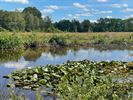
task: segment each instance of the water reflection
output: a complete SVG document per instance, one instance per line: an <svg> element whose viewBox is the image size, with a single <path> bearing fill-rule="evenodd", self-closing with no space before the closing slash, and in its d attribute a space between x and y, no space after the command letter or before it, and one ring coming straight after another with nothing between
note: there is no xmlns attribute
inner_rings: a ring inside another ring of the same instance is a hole
<svg viewBox="0 0 133 100"><path fill-rule="evenodd" d="M5 51L0 51L0 63L4 62L13 61L18 61L23 55L24 51L22 50L3 50Z"/></svg>
<svg viewBox="0 0 133 100"><path fill-rule="evenodd" d="M0 90L0 100L2 100L7 97L8 100L9 98L9 91L6 87L6 81L1 77L8 74L17 69L17 70L28 67L32 67L41 65L52 64L61 64L69 60L79 60L88 59L94 61L112 60L121 61L133 61L133 56L130 56L133 54L133 50L120 48L108 48L110 49L104 48L99 48L101 47L95 48L90 48L86 47L82 48L78 47L68 48L53 48L48 47L44 48L33 49L23 50L18 50L8 51L10 50L4 51L0 51L0 69L1 67L0 74L0 81L1 79L0 85L1 83ZM51 97L46 94L39 95L42 93L28 91L24 91L19 89L15 89L14 92L10 92L13 96L14 98L16 94L17 97L23 98L22 97L30 100L34 100L37 98L44 98L48 100L52 99L53 100L57 97L51 96Z"/></svg>
<svg viewBox="0 0 133 100"><path fill-rule="evenodd" d="M53 56L53 57L60 56L67 56L70 52L76 55L78 53L82 53L83 56L84 54L84 53L88 52L92 53L92 51L95 55L100 54L102 55L100 56L104 56L109 55L114 53L118 55L123 55L124 57L123 53L128 53L127 57L128 56L131 56L133 54L133 50L127 49L129 50L125 49L117 48L110 49L112 48L106 49L108 48L99 48L101 47L93 48L89 48L85 47L83 48L77 47L73 48L75 47L71 48L58 48L44 47L46 48L30 49L23 51L25 50L12 50L12 51L10 50L0 51L0 62L3 63L1 62L17 61L21 59L23 56L25 60L28 61L32 61L36 62L38 58L39 59L42 55L43 53L45 54L49 54Z"/></svg>
<svg viewBox="0 0 133 100"><path fill-rule="evenodd" d="M109 49L107 50L99 48L82 48L78 47L72 48L55 48L45 47L47 48L30 49L23 51L25 50L21 50L5 51L0 51L0 66L3 66L7 68L20 69L27 67L38 66L38 65L55 64L60 64L66 62L68 60L81 60L86 59L98 61L109 60L126 61L133 61L133 56L131 56L133 53L133 51L131 50L126 50L128 49L123 50L119 49L112 49L114 50Z"/></svg>
<svg viewBox="0 0 133 100"><path fill-rule="evenodd" d="M42 51L43 50L37 49L29 49L25 52L24 59L27 61L32 61L36 62L37 59L41 57Z"/></svg>
<svg viewBox="0 0 133 100"><path fill-rule="evenodd" d="M4 67L9 68L21 69L26 67L27 66L29 62L25 61L21 61L23 62L8 62L3 64Z"/></svg>

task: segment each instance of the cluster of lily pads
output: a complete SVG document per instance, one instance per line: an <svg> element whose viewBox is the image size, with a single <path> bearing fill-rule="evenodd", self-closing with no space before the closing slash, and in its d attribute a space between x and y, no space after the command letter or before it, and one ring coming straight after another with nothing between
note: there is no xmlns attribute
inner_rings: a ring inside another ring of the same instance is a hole
<svg viewBox="0 0 133 100"><path fill-rule="evenodd" d="M17 71L14 72L6 76L4 76L4 78L8 78L13 81L13 84L9 84L6 86L11 87L16 87L26 89L37 90L41 87L43 87L48 88L51 92L55 93L61 98L69 99L80 98L85 100L86 99L96 99L115 98L122 97L131 93L133 93L133 82L127 83L121 83L113 82L112 79L112 75L122 74L126 73L131 74L133 73L132 69L133 67L133 63L122 62L118 62L114 61L109 62L101 61L103 62L98 62L92 61L85 60L81 61L68 61L67 63L59 65L52 65L40 66L32 68L28 68Z"/></svg>

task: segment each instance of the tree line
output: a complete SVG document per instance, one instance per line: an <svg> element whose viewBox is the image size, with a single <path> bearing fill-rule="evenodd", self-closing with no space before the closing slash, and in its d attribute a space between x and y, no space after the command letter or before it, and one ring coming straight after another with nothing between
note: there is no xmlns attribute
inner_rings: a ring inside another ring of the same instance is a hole
<svg viewBox="0 0 133 100"><path fill-rule="evenodd" d="M13 31L24 31L28 32L35 31L39 31L48 32L57 31L57 29L55 29L55 28L50 18L51 17L46 16L45 18L42 18L42 15L40 11L35 7L28 7L26 8L21 12L17 10L15 11L6 11L0 10L0 31L2 31L7 30L12 32Z"/></svg>
<svg viewBox="0 0 133 100"><path fill-rule="evenodd" d="M81 22L78 22L80 21L73 19L75 20L69 21L71 20L62 20L58 22L57 22L53 25L60 30L70 32L133 32L133 18L125 19L126 20L111 18L100 18L100 19L96 21L98 22L90 22L89 20L85 20Z"/></svg>
<svg viewBox="0 0 133 100"><path fill-rule="evenodd" d="M68 32L132 32L133 30L133 18L124 19L112 18L101 18L95 22L91 22L90 20L86 19L81 22L80 21L75 19L71 20L61 20L58 22L53 23L50 17L46 16L45 18L42 18L42 15L40 11L35 7L27 7L21 12L17 10L15 11L6 11L0 10L0 31L19 31L17 32L21 31L32 32L30 31L48 32L57 32L61 31Z"/></svg>

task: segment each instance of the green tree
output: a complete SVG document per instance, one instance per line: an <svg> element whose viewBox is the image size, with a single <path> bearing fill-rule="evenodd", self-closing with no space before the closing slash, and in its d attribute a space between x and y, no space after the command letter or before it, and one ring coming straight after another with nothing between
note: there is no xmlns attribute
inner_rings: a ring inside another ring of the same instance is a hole
<svg viewBox="0 0 133 100"><path fill-rule="evenodd" d="M93 27L92 23L88 20L84 20L81 24L82 30L82 32L89 32L93 31L93 29L92 31Z"/></svg>
<svg viewBox="0 0 133 100"><path fill-rule="evenodd" d="M9 12L5 11L5 13L4 11L2 15L0 15L0 19L1 25L0 26L10 31L24 31L25 23L25 21L23 17L22 17L20 12Z"/></svg>
<svg viewBox="0 0 133 100"><path fill-rule="evenodd" d="M47 16L43 19L44 31L48 32L52 27L53 27L51 18L48 16Z"/></svg>
<svg viewBox="0 0 133 100"><path fill-rule="evenodd" d="M74 19L73 21L72 19L72 31L75 32L81 32L81 25L79 21Z"/></svg>
<svg viewBox="0 0 133 100"><path fill-rule="evenodd" d="M59 29L60 30L68 32L71 32L72 30L72 23L68 20L62 20L60 21L55 23L55 27Z"/></svg>
<svg viewBox="0 0 133 100"><path fill-rule="evenodd" d="M128 18L130 19L123 20L122 26L123 25L124 25L123 30L124 28L123 32L124 31L130 32L133 31L133 18Z"/></svg>
<svg viewBox="0 0 133 100"><path fill-rule="evenodd" d="M22 13L27 14L25 13L32 14L34 16L36 16L41 19L42 17L42 15L40 11L35 7L28 7L24 9Z"/></svg>
<svg viewBox="0 0 133 100"><path fill-rule="evenodd" d="M28 13L24 15L25 20L26 24L25 30L29 32L32 31L33 31L34 27L34 16L32 14L28 14Z"/></svg>
<svg viewBox="0 0 133 100"><path fill-rule="evenodd" d="M41 13L37 8L33 7L28 7L24 9L22 13L24 17L26 25L25 30L29 32L32 31L40 31L41 29L41 21L43 21L41 17Z"/></svg>

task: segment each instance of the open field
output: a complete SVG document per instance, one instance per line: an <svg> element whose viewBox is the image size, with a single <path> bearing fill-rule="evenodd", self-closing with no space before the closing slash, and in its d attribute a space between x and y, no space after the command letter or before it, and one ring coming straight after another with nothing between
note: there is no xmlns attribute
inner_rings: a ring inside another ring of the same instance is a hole
<svg viewBox="0 0 133 100"><path fill-rule="evenodd" d="M19 47L25 48L28 47L34 47L47 46L51 45L66 46L75 46L73 45L81 46L98 45L104 45L108 46L110 45L114 45L114 44L119 46L120 45L128 46L129 45L133 45L133 33L131 32L115 32L97 33L36 33L38 32L34 33L13 33L7 32L9 33L0 33L0 48L3 49L13 49Z"/></svg>

